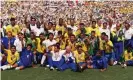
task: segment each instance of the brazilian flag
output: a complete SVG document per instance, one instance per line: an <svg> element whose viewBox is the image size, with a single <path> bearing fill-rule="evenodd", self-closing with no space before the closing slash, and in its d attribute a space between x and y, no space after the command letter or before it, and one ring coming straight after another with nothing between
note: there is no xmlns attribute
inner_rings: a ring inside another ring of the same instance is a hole
<svg viewBox="0 0 133 80"><path fill-rule="evenodd" d="M88 52L90 55L95 55L99 48L99 40L98 37L96 41L95 42L93 46L92 42L89 47Z"/></svg>
<svg viewBox="0 0 133 80"><path fill-rule="evenodd" d="M94 49L94 53L96 53L98 51L99 47L99 38L97 38L96 42L95 40Z"/></svg>
<svg viewBox="0 0 133 80"><path fill-rule="evenodd" d="M123 56L120 57L120 62L125 62L125 60Z"/></svg>
<svg viewBox="0 0 133 80"><path fill-rule="evenodd" d="M94 55L94 49L92 44L90 44L88 51L89 55Z"/></svg>

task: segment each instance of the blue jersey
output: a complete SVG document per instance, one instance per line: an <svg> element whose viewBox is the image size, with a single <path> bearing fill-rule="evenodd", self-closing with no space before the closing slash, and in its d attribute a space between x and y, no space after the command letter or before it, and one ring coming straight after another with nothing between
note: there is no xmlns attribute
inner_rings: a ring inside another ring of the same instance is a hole
<svg viewBox="0 0 133 80"><path fill-rule="evenodd" d="M102 56L103 57L99 57L95 56L94 58L93 56L93 63L94 67L98 69L102 69L107 68L107 62L106 58Z"/></svg>
<svg viewBox="0 0 133 80"><path fill-rule="evenodd" d="M34 58L33 55L32 51L28 51L25 47L25 50L24 48L20 54L20 61L22 62L23 66L31 66Z"/></svg>
<svg viewBox="0 0 133 80"><path fill-rule="evenodd" d="M3 46L4 44L5 49L8 49L8 45L9 39L7 37L3 37L1 42L2 44ZM11 38L10 41L10 45L14 45L15 38Z"/></svg>

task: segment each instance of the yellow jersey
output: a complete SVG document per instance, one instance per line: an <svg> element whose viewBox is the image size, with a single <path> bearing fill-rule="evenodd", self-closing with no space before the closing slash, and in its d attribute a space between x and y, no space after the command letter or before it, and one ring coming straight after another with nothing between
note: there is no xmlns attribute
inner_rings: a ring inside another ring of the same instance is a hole
<svg viewBox="0 0 133 80"><path fill-rule="evenodd" d="M11 65L15 64L19 59L20 57L18 52L16 50L15 54L12 54L11 50L6 50L8 56L7 57L7 62Z"/></svg>
<svg viewBox="0 0 133 80"><path fill-rule="evenodd" d="M16 36L20 31L20 27L18 25L12 26L13 25L8 25L6 28L6 33L10 31L11 33L12 31L13 36Z"/></svg>
<svg viewBox="0 0 133 80"><path fill-rule="evenodd" d="M77 50L75 51L74 52L74 56L76 59L77 64L78 63L81 62L85 62L85 53L83 51L80 55Z"/></svg>
<svg viewBox="0 0 133 80"><path fill-rule="evenodd" d="M37 44L36 43L37 47L37 51L41 53L44 53L45 48L46 50L45 46L40 44L41 41L40 38L36 38Z"/></svg>
<svg viewBox="0 0 133 80"><path fill-rule="evenodd" d="M76 42L73 43L69 40L66 41L66 46L71 46L73 52L74 51L76 50Z"/></svg>
<svg viewBox="0 0 133 80"><path fill-rule="evenodd" d="M100 39L99 44L99 48L100 50L104 50L104 44L102 43L106 42L100 38L99 41Z"/></svg>
<svg viewBox="0 0 133 80"><path fill-rule="evenodd" d="M79 29L76 31L72 33L76 36L78 36L80 33L81 35L81 30Z"/></svg>
<svg viewBox="0 0 133 80"><path fill-rule="evenodd" d="M87 28L86 29L87 34L91 34L92 31L95 31L96 35L96 37L101 35L99 30L100 29L96 27L96 28L89 27Z"/></svg>
<svg viewBox="0 0 133 80"><path fill-rule="evenodd" d="M111 33L114 39L116 36L117 38L116 42L117 41L123 41L124 39L125 38L121 35L123 35L123 31L121 30L120 29L118 33L115 28L114 30L113 28L113 31Z"/></svg>
<svg viewBox="0 0 133 80"><path fill-rule="evenodd" d="M128 53L127 49L126 51L125 51L123 56L124 56L125 61L132 60L133 60L133 53L131 52Z"/></svg>
<svg viewBox="0 0 133 80"><path fill-rule="evenodd" d="M89 28L90 29L89 27L85 27L86 33L84 34L90 34Z"/></svg>
<svg viewBox="0 0 133 80"><path fill-rule="evenodd" d="M75 46L80 45L82 46L82 50L85 51L87 51L87 45L83 42L79 42L75 44L77 45Z"/></svg>
<svg viewBox="0 0 133 80"><path fill-rule="evenodd" d="M68 39L69 37L68 33L66 33L63 35L65 36L63 37Z"/></svg>
<svg viewBox="0 0 133 80"><path fill-rule="evenodd" d="M60 43L60 49L63 50L65 49L66 45L66 37L65 39L60 41L59 38L56 38L57 43Z"/></svg>
<svg viewBox="0 0 133 80"><path fill-rule="evenodd" d="M62 34L64 34L65 30L65 28L66 27L57 25L56 28L57 31L62 31Z"/></svg>
<svg viewBox="0 0 133 80"><path fill-rule="evenodd" d="M113 49L113 45L112 41L109 40L109 41L105 43L105 52L108 53L112 53ZM104 44L103 43L103 45L104 45Z"/></svg>

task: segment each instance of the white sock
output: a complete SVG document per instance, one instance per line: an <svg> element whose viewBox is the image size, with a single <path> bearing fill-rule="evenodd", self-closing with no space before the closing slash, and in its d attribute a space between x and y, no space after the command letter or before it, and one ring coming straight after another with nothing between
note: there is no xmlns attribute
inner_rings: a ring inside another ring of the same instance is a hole
<svg viewBox="0 0 133 80"><path fill-rule="evenodd" d="M36 56L37 55L34 55L34 61L36 61L37 63Z"/></svg>
<svg viewBox="0 0 133 80"><path fill-rule="evenodd" d="M51 67L49 68L54 70L54 67Z"/></svg>
<svg viewBox="0 0 133 80"><path fill-rule="evenodd" d="M83 68L81 65L81 70Z"/></svg>
<svg viewBox="0 0 133 80"><path fill-rule="evenodd" d="M124 63L124 67L127 67L126 63L125 65Z"/></svg>
<svg viewBox="0 0 133 80"><path fill-rule="evenodd" d="M20 67L16 67L15 70L20 70Z"/></svg>
<svg viewBox="0 0 133 80"><path fill-rule="evenodd" d="M51 67L48 65L46 65L46 67Z"/></svg>
<svg viewBox="0 0 133 80"><path fill-rule="evenodd" d="M116 61L112 64L115 65L119 62Z"/></svg>
<svg viewBox="0 0 133 80"><path fill-rule="evenodd" d="M43 55L41 60L41 64L44 64L45 59L46 61L46 57L47 56Z"/></svg>
<svg viewBox="0 0 133 80"><path fill-rule="evenodd" d="M5 70L8 69L7 65L5 65L1 67L4 71Z"/></svg>
<svg viewBox="0 0 133 80"><path fill-rule="evenodd" d="M7 69L11 69L12 67L12 65L7 65Z"/></svg>

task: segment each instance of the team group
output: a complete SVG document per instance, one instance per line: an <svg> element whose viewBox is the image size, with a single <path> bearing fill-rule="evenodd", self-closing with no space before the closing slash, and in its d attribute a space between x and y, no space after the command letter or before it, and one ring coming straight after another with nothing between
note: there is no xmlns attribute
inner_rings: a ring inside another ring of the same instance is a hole
<svg viewBox="0 0 133 80"><path fill-rule="evenodd" d="M64 24L64 22L62 18L59 19L58 23L49 22L48 21L47 26L40 23L39 22L36 18L32 17L31 16L31 21L26 25L28 26L24 28L20 28L17 24L16 25L15 18L11 18L10 21L11 23L1 29L1 70L5 70L13 68L17 70L21 70L28 67L35 67L38 63L42 67L47 67L51 70L57 69L55 70L63 71L67 69L71 69L73 71L77 71L81 72L86 69L100 69L100 71L103 71L107 70L108 65L113 66L118 64L122 66L123 67L129 66L133 66L133 29L131 25L127 22L119 23L115 22L110 26L108 22L106 21L101 23L100 25L98 21L92 19L90 26L86 26L85 23L80 23L76 25L75 24L75 20L71 18L68 24Z"/></svg>

